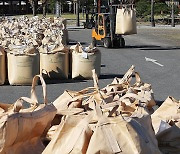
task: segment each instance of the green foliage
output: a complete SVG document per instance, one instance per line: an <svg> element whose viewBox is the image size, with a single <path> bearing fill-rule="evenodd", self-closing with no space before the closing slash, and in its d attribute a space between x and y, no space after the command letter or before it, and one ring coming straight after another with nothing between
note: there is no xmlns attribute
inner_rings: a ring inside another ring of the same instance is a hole
<svg viewBox="0 0 180 154"><path fill-rule="evenodd" d="M51 13L54 13L55 6L56 0L50 0L48 1L49 3L49 9Z"/></svg>
<svg viewBox="0 0 180 154"><path fill-rule="evenodd" d="M178 6L174 6L174 13L177 15L178 14L180 10L179 10Z"/></svg>
<svg viewBox="0 0 180 154"><path fill-rule="evenodd" d="M170 6L169 8L168 5L164 3L160 2L156 2L154 6L154 13L155 15L164 14L169 14L171 9L170 10Z"/></svg>
<svg viewBox="0 0 180 154"><path fill-rule="evenodd" d="M144 0L139 0L136 4L136 10L137 14L136 12L137 17L143 18L151 13L151 5L150 1Z"/></svg>
<svg viewBox="0 0 180 154"><path fill-rule="evenodd" d="M147 19L151 13L151 1L143 0L139 0L136 4L137 17ZM162 2L161 0L161 2L158 0L156 2L155 0L154 9L154 14L157 15L165 15L169 14L170 16L171 12L171 6L170 8L167 4ZM174 6L175 12L174 10L175 14L179 14L178 13L179 10L177 6Z"/></svg>

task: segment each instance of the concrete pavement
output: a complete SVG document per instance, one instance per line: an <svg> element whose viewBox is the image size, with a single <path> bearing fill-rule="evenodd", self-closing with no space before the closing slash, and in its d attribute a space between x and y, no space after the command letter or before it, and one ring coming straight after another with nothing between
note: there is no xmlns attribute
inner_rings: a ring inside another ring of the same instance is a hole
<svg viewBox="0 0 180 154"><path fill-rule="evenodd" d="M180 84L180 67L179 63L180 57L180 46L177 42L175 43L162 35L161 36L161 31L162 27L157 30L151 27L143 26L138 28L138 34L136 35L125 36L126 44L126 48L122 49L107 49L101 46L97 47L102 51L102 60L101 75L99 80L101 88L108 84L112 81L114 77L122 77L124 73L128 70L131 65L135 65L137 73L139 72L143 82L151 83L157 102L161 102L165 100L169 95L173 96L177 99L180 99ZM47 84L47 90L48 98L49 102L53 102L58 96L62 94L65 89L74 90L80 90L89 86L92 86L93 84L92 80L69 80L65 81L55 81ZM0 101L3 102L12 103L17 99L22 96L30 96L30 86L16 86L4 85L0 87ZM89 45L91 42L91 30L87 29L69 27L69 32L70 46L77 42L81 42L83 46ZM162 67L151 62L146 62L145 57L157 60L160 64L165 65ZM37 87L37 94L39 98L40 102L42 102L42 90L39 84ZM168 35L168 31L163 28L163 33ZM175 33L177 33L178 28L177 26Z"/></svg>

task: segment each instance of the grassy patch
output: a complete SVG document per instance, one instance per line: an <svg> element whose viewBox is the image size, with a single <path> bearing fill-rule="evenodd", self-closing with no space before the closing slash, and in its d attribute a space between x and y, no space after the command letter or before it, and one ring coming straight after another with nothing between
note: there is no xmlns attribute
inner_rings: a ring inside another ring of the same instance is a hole
<svg viewBox="0 0 180 154"><path fill-rule="evenodd" d="M61 15L63 18L68 19L74 19L75 20L76 19L76 15L75 14L65 13ZM83 17L83 15L81 12L79 16L80 20L84 20L85 18L85 13ZM53 17L57 15L54 14L47 14L46 17ZM24 16L33 17L33 15L31 14L27 14ZM41 18L44 16L41 14L36 15L39 16ZM19 17L23 15L18 15L15 17Z"/></svg>

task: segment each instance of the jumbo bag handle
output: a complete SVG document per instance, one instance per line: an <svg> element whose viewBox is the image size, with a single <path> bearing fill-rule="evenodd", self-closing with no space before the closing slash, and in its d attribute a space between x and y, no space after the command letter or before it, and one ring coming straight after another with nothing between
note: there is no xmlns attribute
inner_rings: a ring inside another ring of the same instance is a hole
<svg viewBox="0 0 180 154"><path fill-rule="evenodd" d="M105 100L105 99L102 94L102 92L99 87L98 78L97 74L96 73L94 68L92 71L92 76L94 84L94 87L99 95L101 96L99 97L103 100Z"/></svg>
<svg viewBox="0 0 180 154"><path fill-rule="evenodd" d="M27 112L34 111L37 107L37 102L33 102L35 101L30 98L26 97L21 97L14 103L13 108L13 112L19 112L22 108L23 110L23 112ZM23 109L23 103L26 102L30 104L32 106L26 109Z"/></svg>
<svg viewBox="0 0 180 154"><path fill-rule="evenodd" d="M47 95L46 84L42 76L43 75L35 75L32 82L31 93L31 99L35 102L33 103L38 103L38 101L35 89L36 88L36 84L38 80L39 79L40 79L42 87L43 93L43 103L46 105L48 101L47 99Z"/></svg>

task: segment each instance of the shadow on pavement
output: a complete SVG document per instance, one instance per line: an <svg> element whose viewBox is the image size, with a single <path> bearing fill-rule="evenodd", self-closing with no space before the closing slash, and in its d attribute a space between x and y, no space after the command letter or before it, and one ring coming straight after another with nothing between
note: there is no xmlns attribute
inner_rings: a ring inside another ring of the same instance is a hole
<svg viewBox="0 0 180 154"><path fill-rule="evenodd" d="M141 48L145 49L143 48L149 48L153 49L156 48L160 48L162 46L152 45L143 45L131 46L128 45L124 47L127 48L136 48L143 49Z"/></svg>
<svg viewBox="0 0 180 154"><path fill-rule="evenodd" d="M75 45L79 42L78 41L69 39L69 41L68 45ZM88 45L88 43L86 42L80 42L81 45Z"/></svg>
<svg viewBox="0 0 180 154"><path fill-rule="evenodd" d="M84 29L84 27L82 26L78 27L74 26L75 27L67 27L68 31L76 31L77 30L78 31Z"/></svg>
<svg viewBox="0 0 180 154"><path fill-rule="evenodd" d="M123 78L124 75L118 74L103 74L101 75L100 75L99 79L114 79L115 77L119 78Z"/></svg>
<svg viewBox="0 0 180 154"><path fill-rule="evenodd" d="M79 31L81 30L73 29L68 29L68 31Z"/></svg>
<svg viewBox="0 0 180 154"><path fill-rule="evenodd" d="M136 48L142 50L179 50L180 48L180 47L165 47L153 45L144 45L140 46L142 45L138 45L136 46L127 46L124 48Z"/></svg>
<svg viewBox="0 0 180 154"><path fill-rule="evenodd" d="M54 84L67 83L75 83L88 82L85 80L80 79L82 80L73 79L61 80L56 79L58 80L49 80L47 79L45 80L46 84Z"/></svg>
<svg viewBox="0 0 180 154"><path fill-rule="evenodd" d="M160 47L156 48L152 48L140 49L143 50L180 50L180 47Z"/></svg>
<svg viewBox="0 0 180 154"><path fill-rule="evenodd" d="M159 106L161 106L164 101L155 100L156 104Z"/></svg>

